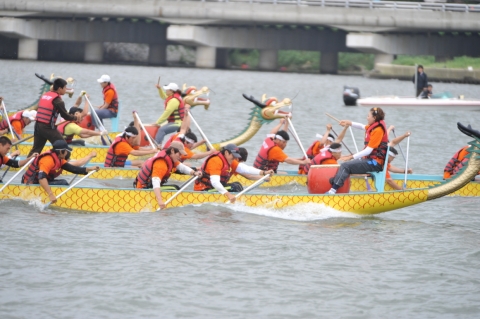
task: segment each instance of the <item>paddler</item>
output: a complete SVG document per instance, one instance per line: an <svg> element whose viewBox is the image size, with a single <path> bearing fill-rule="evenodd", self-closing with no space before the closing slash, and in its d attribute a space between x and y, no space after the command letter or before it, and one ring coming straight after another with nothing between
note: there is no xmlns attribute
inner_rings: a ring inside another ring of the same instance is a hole
<svg viewBox="0 0 480 319"><path fill-rule="evenodd" d="M326 148L333 143L341 143L343 139L348 128L346 125L336 139L335 139L334 135L331 134L332 126L331 124L327 124L327 129L323 136L318 134L316 135L317 139L309 147L306 152L308 158L313 159L317 155L318 155L323 148ZM299 165L298 174L308 174L308 170L305 170L305 165ZM314 164L317 165L319 164Z"/></svg>
<svg viewBox="0 0 480 319"><path fill-rule="evenodd" d="M444 169L443 179L448 179L455 175L463 168L465 164L468 160L467 155L469 155L470 154L468 150L469 146L465 146L455 153L451 159L449 161ZM477 175L479 175L480 173L479 171Z"/></svg>
<svg viewBox="0 0 480 319"><path fill-rule="evenodd" d="M342 152L342 148L341 144L337 143L333 143L321 149L317 155L311 160L311 164L304 166L305 170L305 174L308 174L309 170L312 165L331 165L338 164L337 160L340 159Z"/></svg>
<svg viewBox="0 0 480 319"><path fill-rule="evenodd" d="M222 150L214 153L207 158L202 165L201 169L202 173L202 178L195 180L194 191L209 191L214 189L228 198L232 204L237 199L230 192L239 192L244 189L239 182L229 183L228 182L232 174L239 174L249 179L258 179L265 175L274 173L273 170L260 170L244 164L239 165L239 160L242 156L238 147L234 144L228 144L222 148ZM251 178L250 175L255 175L259 178Z"/></svg>
<svg viewBox="0 0 480 319"><path fill-rule="evenodd" d="M364 144L365 146L363 150L352 155L343 156L339 160L347 161L340 166L332 181L332 188L326 193L331 194L335 194L338 189L342 186L350 174L365 174L369 172L379 172L383 170L384 159L386 157L388 145L388 137L387 128L384 120L385 114L381 108L374 107L367 113L367 120L368 124L366 125L348 120L344 120L340 121L340 125L344 126L348 125L366 132Z"/></svg>
<svg viewBox="0 0 480 319"><path fill-rule="evenodd" d="M129 155L137 156L141 156L154 154L159 150L148 147L139 148L140 141L138 120L134 116L134 126L125 127L125 131L117 136L108 149L104 165L106 167L123 167L126 165L141 167L145 161L143 160L127 160Z"/></svg>
<svg viewBox="0 0 480 319"><path fill-rule="evenodd" d="M396 190L402 190L403 188L394 181L391 177L390 172L395 173L405 174L405 169L399 168L390 164L395 159L399 152L393 147L398 144L404 139L412 134L408 131L402 135L395 138L388 143L389 148L388 159L387 170L385 178L386 183ZM410 168L408 168L407 171L408 174L412 174L413 170ZM394 129L394 126L390 126L387 131L389 132Z"/></svg>
<svg viewBox="0 0 480 319"><path fill-rule="evenodd" d="M89 106L87 101L85 101L84 110L76 106L71 107L69 111L69 115L74 115L79 121L64 121L57 126L57 128L60 132L64 138L68 145L76 145L85 146L85 140L73 140L74 136L76 135L82 138L86 138L94 136L102 136L108 133L105 131L96 131L84 128L82 128L79 124L83 121L84 117L88 115L89 110Z"/></svg>
<svg viewBox="0 0 480 319"><path fill-rule="evenodd" d="M140 171L135 180L134 185L135 188L148 189L153 188L158 204L161 209L165 209L165 204L162 197L161 188L168 180L171 174L175 170L185 174L195 176L201 176L201 172L198 172L179 162L181 156L185 156L187 154L183 144L177 141L173 141L168 148L159 152L153 157L147 160L142 166Z"/></svg>
<svg viewBox="0 0 480 319"><path fill-rule="evenodd" d="M63 95L67 92L67 82L61 78L54 79L52 90L42 95L38 103L38 107L34 132L34 139L33 146L28 155L28 157L35 153L41 153L48 139L52 146L54 142L58 140L63 140L63 136L57 129L55 124L59 114L67 121L79 121L79 118L75 115L71 115L66 111L64 102L61 97Z"/></svg>
<svg viewBox="0 0 480 319"><path fill-rule="evenodd" d="M273 170L276 174L279 163L284 162L295 165L301 165L310 164L311 162L310 158L304 159L300 159L292 158L283 152L289 140L289 134L287 133L288 127L288 121L281 119L278 125L272 129L270 133L264 141L260 150L256 158L253 167L263 170ZM285 130L279 130L283 124Z"/></svg>
<svg viewBox="0 0 480 319"><path fill-rule="evenodd" d="M50 185L70 185L67 181L63 179L56 180L55 178L61 174L63 170L76 174L85 175L89 172L95 170L99 170L99 166L93 167L80 167L86 164L90 159L96 156L96 152L92 152L84 158L74 161L67 162L66 158L72 150L64 140L57 140L52 144L52 149L41 154L37 157L29 167L27 171L23 176L22 183L29 184L40 184L54 204L56 198L51 190Z"/></svg>
<svg viewBox="0 0 480 319"><path fill-rule="evenodd" d="M170 83L163 87L157 84L156 86L161 99L165 100L164 103L164 111L156 122L156 124L159 128L155 137L157 144L161 145L165 136L176 131L180 127L185 115L185 104L182 98L181 93L177 84L175 83ZM160 127L161 124L166 121L169 122L165 125Z"/></svg>
<svg viewBox="0 0 480 319"><path fill-rule="evenodd" d="M4 165L9 166L14 168L18 168L24 165L33 157L37 156L39 154L35 153L30 157L26 159L18 161L7 156L7 155L11 149L12 145L12 141L7 137L5 136L1 136L0 139L0 168ZM17 150L10 154L11 157L19 156L21 151Z"/></svg>
<svg viewBox="0 0 480 319"><path fill-rule="evenodd" d="M24 111L20 111L8 117L11 125L14 132L15 140L21 139L23 135L23 129L32 122L36 120L37 111L33 110L28 110ZM3 119L0 123L0 136L5 134L10 133L9 125L6 119Z"/></svg>

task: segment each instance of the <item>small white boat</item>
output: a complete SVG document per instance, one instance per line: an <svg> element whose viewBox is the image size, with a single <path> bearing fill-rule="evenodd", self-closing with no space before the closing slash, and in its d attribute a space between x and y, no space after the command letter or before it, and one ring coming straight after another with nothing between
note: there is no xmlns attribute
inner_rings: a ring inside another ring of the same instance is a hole
<svg viewBox="0 0 480 319"><path fill-rule="evenodd" d="M426 107L426 109L438 109L471 110L480 110L480 100L470 99L464 99L463 96L458 97L453 97L451 93L445 92L447 93L435 94L432 98L426 99L420 99L412 97L390 96L386 96L370 97L357 100L357 105L368 107L398 107L408 109L413 108L417 110L422 107Z"/></svg>

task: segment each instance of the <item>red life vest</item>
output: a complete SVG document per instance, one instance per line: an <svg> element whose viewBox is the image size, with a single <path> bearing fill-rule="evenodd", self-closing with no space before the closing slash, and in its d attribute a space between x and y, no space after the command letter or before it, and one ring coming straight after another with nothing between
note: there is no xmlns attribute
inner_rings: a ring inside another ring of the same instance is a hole
<svg viewBox="0 0 480 319"><path fill-rule="evenodd" d="M276 145L273 140L272 138L267 137L264 141L260 150L257 156L253 165L255 168L263 170L273 170L276 174L279 163L279 162L275 160L269 161L268 158L268 154L271 149Z"/></svg>
<svg viewBox="0 0 480 319"><path fill-rule="evenodd" d="M313 149L317 147L318 144L320 144L320 141L316 140L311 145L307 150L306 152L307 156L309 159L313 159L317 154L314 154ZM303 171L306 175L308 172L308 167L306 170L304 164L300 164L298 170L301 175ZM323 147L318 147L321 148Z"/></svg>
<svg viewBox="0 0 480 319"><path fill-rule="evenodd" d="M208 157L204 162L201 167L202 173L202 177L196 180L194 184L203 184L203 189L209 189L213 188L210 179L210 175L205 170L210 159L217 156L222 160L223 165L220 177L220 181L223 186L226 186L231 176L231 170L230 165L224 156L221 152L215 152Z"/></svg>
<svg viewBox="0 0 480 319"><path fill-rule="evenodd" d="M113 90L114 92L114 96L107 108L108 109L113 112L117 113L118 111L119 102L118 99L118 95L115 86L111 83L109 84L103 88L103 91L102 91L105 97L105 93L109 90Z"/></svg>
<svg viewBox="0 0 480 319"><path fill-rule="evenodd" d="M138 180L141 184L141 188L153 188L152 181L152 175L153 167L155 162L160 159L164 159L167 164L167 172L161 181L161 185L167 182L171 174L174 164L170 156L167 155L165 150L162 150L155 156L147 160L142 166L140 171L135 180L135 185L137 185Z"/></svg>
<svg viewBox="0 0 480 319"><path fill-rule="evenodd" d="M178 107L175 111L171 113L167 120L169 123L174 122L177 120L183 120L184 118L185 111L184 102L180 94L179 93L175 93L167 98L166 97L164 105L166 110L168 102L173 98L177 99L180 103Z"/></svg>
<svg viewBox="0 0 480 319"><path fill-rule="evenodd" d="M365 140L364 142L365 148L367 147L371 137L371 133L375 128L380 126L383 130L383 136L380 144L377 148L373 149L371 153L367 156L365 157L368 159L372 159L376 160L378 159L382 161L382 164L384 161L387 153L388 145L388 139L387 130L385 122L382 120L371 124L366 131Z"/></svg>
<svg viewBox="0 0 480 319"><path fill-rule="evenodd" d="M5 164L5 166L8 161L9 160L8 157L0 155L0 169L1 167L1 166ZM7 161L5 163L4 160L6 157Z"/></svg>
<svg viewBox="0 0 480 319"><path fill-rule="evenodd" d="M69 124L74 122L70 121L65 121L61 123L61 124L57 126L57 130L64 136L65 141L69 144L72 142L74 135L74 134L69 135L65 135L65 127Z"/></svg>
<svg viewBox="0 0 480 319"><path fill-rule="evenodd" d="M180 133L175 133L177 134L174 134L168 139L163 148L166 149L168 148L173 141L178 141L182 143L183 145L183 140L182 142L180 138L178 138L178 137Z"/></svg>
<svg viewBox="0 0 480 319"><path fill-rule="evenodd" d="M324 150L326 151L322 151L313 158L311 162L313 164L309 165L305 165L305 173L308 174L310 166L313 165L321 165L323 162L324 161L328 159L335 159L333 155L329 150Z"/></svg>
<svg viewBox="0 0 480 319"><path fill-rule="evenodd" d="M458 171L462 169L465 163L466 161L467 163L468 157L467 159L465 155L461 160L460 157L460 153L465 153L466 149L470 146L465 146L454 154L454 155L449 161L446 166L444 170L444 174L449 172L450 176L450 177L458 173Z"/></svg>
<svg viewBox="0 0 480 319"><path fill-rule="evenodd" d="M45 172L47 175L47 180L52 181L62 173L62 163L55 152L50 150L39 155L33 162L29 167L27 171L23 176L23 182L26 184L38 184L39 182L38 176L39 168L39 163L40 159L46 156L51 156L54 160L55 165L53 169L49 172Z"/></svg>
<svg viewBox="0 0 480 319"><path fill-rule="evenodd" d="M112 144L110 146L107 152L106 161L105 159L104 167L124 167L126 161L128 157L128 155L116 155L115 152L115 148L118 143L123 142L127 142L126 139L121 136L117 137L116 137Z"/></svg>
<svg viewBox="0 0 480 319"><path fill-rule="evenodd" d="M24 111L20 111L9 117L9 121L11 125L13 122L14 121L20 121L22 129L26 126L22 116L23 112ZM5 118L4 120L0 122L0 130L8 129L9 131L9 126L7 121Z"/></svg>
<svg viewBox="0 0 480 319"><path fill-rule="evenodd" d="M51 128L54 129L57 118L59 113L55 109L53 104L53 100L58 97L61 99L60 95L55 92L49 91L43 95L40 99L38 103L38 107L36 119L38 123L39 122L46 124L50 124Z"/></svg>

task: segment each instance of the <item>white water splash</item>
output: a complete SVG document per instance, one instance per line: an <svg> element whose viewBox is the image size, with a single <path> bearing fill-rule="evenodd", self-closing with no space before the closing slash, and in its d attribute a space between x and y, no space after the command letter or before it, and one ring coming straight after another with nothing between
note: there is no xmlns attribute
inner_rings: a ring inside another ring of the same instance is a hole
<svg viewBox="0 0 480 319"><path fill-rule="evenodd" d="M300 221L310 221L341 217L346 218L361 218L361 216L357 214L342 212L334 209L323 204L311 203L300 204L279 209L275 209L264 207L253 207L247 206L241 203L236 203L232 205L216 204L213 205L223 206L238 212L241 212L258 215L289 220Z"/></svg>

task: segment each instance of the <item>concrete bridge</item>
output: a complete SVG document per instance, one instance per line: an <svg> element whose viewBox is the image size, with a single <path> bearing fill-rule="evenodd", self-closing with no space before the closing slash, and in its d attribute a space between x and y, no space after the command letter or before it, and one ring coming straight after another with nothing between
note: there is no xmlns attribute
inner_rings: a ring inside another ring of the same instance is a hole
<svg viewBox="0 0 480 319"><path fill-rule="evenodd" d="M147 43L150 47L149 64L164 65L166 45L177 43L197 47L197 67L223 67L225 63L227 49L236 48L260 49L260 69L276 69L276 53L279 49L321 51L321 73L336 73L337 52L366 52L375 54L378 62L390 62L396 54L431 55L449 57L461 55L480 56L480 5L471 5L348 0L254 0L194 1L141 0L71 0L67 2L55 0L34 1L18 0L0 0L0 40L5 44L0 47L0 57L17 51L17 58L36 59L42 48L38 41L47 42L54 51L45 54L55 55L59 51L67 51L65 44L74 49L76 56L90 62L101 62L103 42Z"/></svg>

